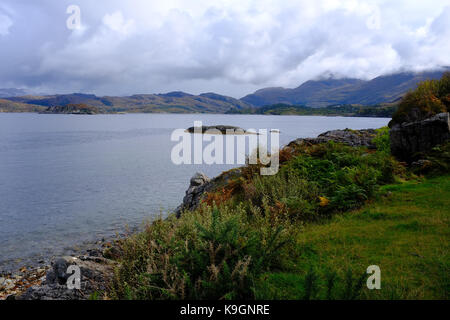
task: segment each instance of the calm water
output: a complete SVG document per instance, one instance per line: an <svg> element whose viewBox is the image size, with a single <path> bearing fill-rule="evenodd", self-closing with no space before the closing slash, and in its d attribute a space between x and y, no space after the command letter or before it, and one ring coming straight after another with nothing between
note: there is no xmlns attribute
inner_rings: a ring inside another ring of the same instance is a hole
<svg viewBox="0 0 450 320"><path fill-rule="evenodd" d="M175 166L170 159L171 149L177 143L170 140L170 135L175 128L186 128L192 126L195 120L202 120L204 125L224 124L257 129L261 128L281 130L280 141L285 144L298 137L314 137L327 130L350 128L354 129L377 128L386 125L390 119L364 118L276 116L230 115L159 115L145 114L84 116L68 115L0 114L0 271L58 254L78 243L111 235L125 226L139 226L143 221L177 207L181 202L191 176L197 171L202 171L212 177L231 166L195 166L189 165Z"/></svg>

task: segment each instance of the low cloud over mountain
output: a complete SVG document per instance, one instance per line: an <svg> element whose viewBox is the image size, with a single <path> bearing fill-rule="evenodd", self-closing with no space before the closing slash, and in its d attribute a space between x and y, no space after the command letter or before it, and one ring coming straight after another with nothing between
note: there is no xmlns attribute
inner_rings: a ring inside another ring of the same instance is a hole
<svg viewBox="0 0 450 320"><path fill-rule="evenodd" d="M263 87L280 86L293 88L308 80L329 72L338 78L369 79L400 70L428 70L436 66L450 65L450 0L411 1L357 0L282 1L254 0L185 1L181 0L156 1L140 0L76 1L81 10L81 28L72 31L66 27L67 9L74 1L32 0L1 0L0 9L0 88L25 88L30 91L55 93L86 92L98 95L130 95L136 93L154 93L181 90L197 94L211 91L237 98Z"/></svg>

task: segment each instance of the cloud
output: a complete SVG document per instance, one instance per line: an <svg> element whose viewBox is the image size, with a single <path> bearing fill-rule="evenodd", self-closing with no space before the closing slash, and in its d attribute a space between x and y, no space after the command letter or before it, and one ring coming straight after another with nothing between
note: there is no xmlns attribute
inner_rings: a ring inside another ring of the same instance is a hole
<svg viewBox="0 0 450 320"><path fill-rule="evenodd" d="M8 16L6 12L5 13L0 6L0 36L4 36L9 34L9 30L13 23L12 19Z"/></svg>
<svg viewBox="0 0 450 320"><path fill-rule="evenodd" d="M2 0L15 12L13 29L10 15L0 9L0 46L6 50L0 51L0 59L6 63L0 64L0 86L26 87L36 91L59 92L82 91L108 95L162 92L181 90L197 93L213 91L238 97L265 86L281 86L294 87L309 79L330 73L343 77L371 78L382 74L404 69L420 70L450 64L448 35L450 31L450 1L432 0L425 4L421 1L351 0L337 1L333 0L303 1L240 0L196 1L173 0L157 1L140 0L78 1L81 10L82 28L73 31L65 28L67 17L66 10L72 1L30 0ZM9 32L8 41L1 36Z"/></svg>
<svg viewBox="0 0 450 320"><path fill-rule="evenodd" d="M127 21L125 20L121 11L118 11L111 14L106 14L103 19L103 24L108 27L112 30L118 33L123 35L127 35L133 32L135 27L135 23L131 19Z"/></svg>

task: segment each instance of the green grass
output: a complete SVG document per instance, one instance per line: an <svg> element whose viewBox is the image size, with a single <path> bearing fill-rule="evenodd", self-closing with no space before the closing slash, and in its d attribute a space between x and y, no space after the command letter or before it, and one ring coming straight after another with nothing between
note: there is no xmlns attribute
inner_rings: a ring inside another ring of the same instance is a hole
<svg viewBox="0 0 450 320"><path fill-rule="evenodd" d="M369 265L378 265L381 269L381 290L368 290L364 285L357 298L368 299L448 299L450 291L449 227L450 207L450 176L446 175L440 177L385 186L381 190L389 196L384 196L359 210L334 217L329 221L320 224L308 224L296 239L298 256L288 271L265 273L256 286L257 297L263 299L301 299L305 297L305 278L313 269L323 289L317 293L316 298L326 298L326 275L336 271L339 280L334 288L335 294L339 299L345 289L345 274L352 269L355 279L364 273Z"/></svg>

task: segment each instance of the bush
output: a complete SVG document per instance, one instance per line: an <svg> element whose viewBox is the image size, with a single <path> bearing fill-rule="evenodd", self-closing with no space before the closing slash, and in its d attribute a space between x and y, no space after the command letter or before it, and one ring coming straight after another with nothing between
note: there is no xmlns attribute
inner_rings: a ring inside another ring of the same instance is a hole
<svg viewBox="0 0 450 320"><path fill-rule="evenodd" d="M393 116L390 126L399 123L416 121L428 118L436 114L450 111L450 72L446 72L440 80L430 80L421 82L415 90L407 93L400 103L397 111Z"/></svg>
<svg viewBox="0 0 450 320"><path fill-rule="evenodd" d="M306 221L315 221L328 214L356 208L375 195L380 185L393 182L395 173L401 173L401 166L390 156L389 133L388 128L381 128L374 141L378 148L377 152L369 151L364 148L355 148L331 142L324 144L300 147L295 151L290 150L292 156L290 160L283 164L278 174L274 176L247 175L247 180L242 187L244 195L238 200L254 206L260 206L267 205L272 214L287 218L291 221L297 220Z"/></svg>
<svg viewBox="0 0 450 320"><path fill-rule="evenodd" d="M450 141L441 145L436 146L432 149L426 153L421 155L422 160L414 164L412 170L415 174L424 175L430 175L428 176L447 174L450 172Z"/></svg>
<svg viewBox="0 0 450 320"><path fill-rule="evenodd" d="M242 208L214 207L205 206L192 213L188 213L179 220L172 218L166 221L160 220L147 227L146 231L126 240L122 246L121 266L116 270L111 293L113 298L124 299L253 299L252 282L263 272L280 263L284 248L289 242L286 237L294 233L280 224L275 225L261 215L258 219L258 210L253 210L252 223Z"/></svg>
<svg viewBox="0 0 450 320"><path fill-rule="evenodd" d="M382 152L386 154L390 154L391 151L390 146L390 140L389 127L382 127L382 128L375 130L377 131L377 135L376 136L372 141L375 145L377 149L378 152Z"/></svg>

